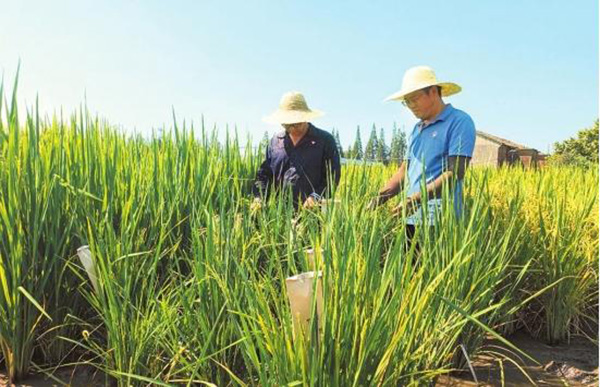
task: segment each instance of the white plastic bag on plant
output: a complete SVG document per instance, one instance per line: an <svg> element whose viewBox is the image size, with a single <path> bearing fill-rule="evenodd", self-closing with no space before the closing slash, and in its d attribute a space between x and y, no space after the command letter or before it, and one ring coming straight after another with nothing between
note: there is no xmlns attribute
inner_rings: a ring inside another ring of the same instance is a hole
<svg viewBox="0 0 600 387"><path fill-rule="evenodd" d="M95 263L88 245L78 247L77 253L82 264L87 273L90 280L95 291L97 292L99 291L98 286L95 267Z"/></svg>

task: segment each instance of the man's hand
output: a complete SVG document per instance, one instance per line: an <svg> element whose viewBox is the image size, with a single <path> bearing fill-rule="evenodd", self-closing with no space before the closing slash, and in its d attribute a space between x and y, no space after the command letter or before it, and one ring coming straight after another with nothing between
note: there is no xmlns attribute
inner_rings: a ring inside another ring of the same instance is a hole
<svg viewBox="0 0 600 387"><path fill-rule="evenodd" d="M385 202L384 198L382 196L378 195L369 201L366 208L370 211L377 209L380 205L384 204Z"/></svg>
<svg viewBox="0 0 600 387"><path fill-rule="evenodd" d="M262 199L256 197L250 205L250 208L251 212L255 212L260 210L262 207Z"/></svg>
<svg viewBox="0 0 600 387"><path fill-rule="evenodd" d="M413 214L417 208L418 204L413 200L409 198L407 198L399 204L392 209L392 215L396 216L400 216L403 214L403 210L407 216L409 216Z"/></svg>
<svg viewBox="0 0 600 387"><path fill-rule="evenodd" d="M314 207L318 205L318 202L311 196L310 196L304 201L303 206L305 209L309 209Z"/></svg>

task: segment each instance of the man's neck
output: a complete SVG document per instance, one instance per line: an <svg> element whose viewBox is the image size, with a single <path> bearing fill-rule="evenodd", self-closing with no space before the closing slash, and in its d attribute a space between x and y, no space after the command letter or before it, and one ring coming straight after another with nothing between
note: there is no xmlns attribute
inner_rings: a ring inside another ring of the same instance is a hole
<svg viewBox="0 0 600 387"><path fill-rule="evenodd" d="M287 133L292 141L292 142L294 146L305 136L308 131L309 127L307 124L303 129L297 130L293 130Z"/></svg>
<svg viewBox="0 0 600 387"><path fill-rule="evenodd" d="M443 101L440 100L440 102L435 108L429 116L430 117L425 118L422 120L423 124L423 126L426 126L430 124L435 118L439 116L444 109L445 109L446 105Z"/></svg>

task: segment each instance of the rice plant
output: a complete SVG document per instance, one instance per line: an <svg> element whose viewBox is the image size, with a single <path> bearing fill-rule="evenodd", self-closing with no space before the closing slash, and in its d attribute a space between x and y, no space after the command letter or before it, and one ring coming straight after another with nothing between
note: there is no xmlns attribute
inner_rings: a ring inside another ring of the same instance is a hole
<svg viewBox="0 0 600 387"><path fill-rule="evenodd" d="M343 167L342 179L329 210L295 210L285 195L269 198L261 211L251 211L249 191L263 150L254 150L249 138L242 147L236 133L219 142L215 130L173 123L173 131L151 136L127 135L82 108L68 119L41 119L35 108L27 111L21 124L13 95L10 106L0 108L0 342L2 361L11 380L19 380L32 370L74 362L90 363L120 385L417 385L434 381L436 377L465 365L460 346L475 354L487 335L508 334L520 324L556 343L598 319L588 311L598 302L597 239L597 172L574 169L518 170L470 170L466 183L465 213L459 219L447 204L435 225L419 228L413 244L407 243L403 219L391 217L388 206L370 212L366 205L394 169L380 165L348 165ZM323 310L317 322L315 305L309 332L294 332L285 278L311 269L304 252L308 247L318 251L316 266L322 272ZM96 266L97 287L93 287L77 258L77 248L88 244ZM564 185L575 180L581 189L566 192Z"/></svg>

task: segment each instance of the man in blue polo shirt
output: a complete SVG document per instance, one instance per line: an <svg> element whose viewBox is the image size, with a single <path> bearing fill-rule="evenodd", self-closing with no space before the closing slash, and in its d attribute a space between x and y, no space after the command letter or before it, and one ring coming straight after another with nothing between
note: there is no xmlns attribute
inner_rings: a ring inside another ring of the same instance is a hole
<svg viewBox="0 0 600 387"><path fill-rule="evenodd" d="M415 126L411 134L407 154L399 169L381 190L372 203L371 208L380 205L405 190L406 196L393 210L394 215L406 214L407 232L411 237L414 232L414 226L422 224L426 214L428 226L435 225L436 212L442 207L442 193L446 186L453 195L454 207L458 216L462 209L462 182L473 153L476 134L474 123L468 114L444 102L441 98L461 92L461 87L454 83L437 81L434 71L427 66L419 66L408 69L404 76L401 90L385 100L399 100L420 120ZM426 212L421 204L426 200L422 196L425 191L427 198L427 207Z"/></svg>

